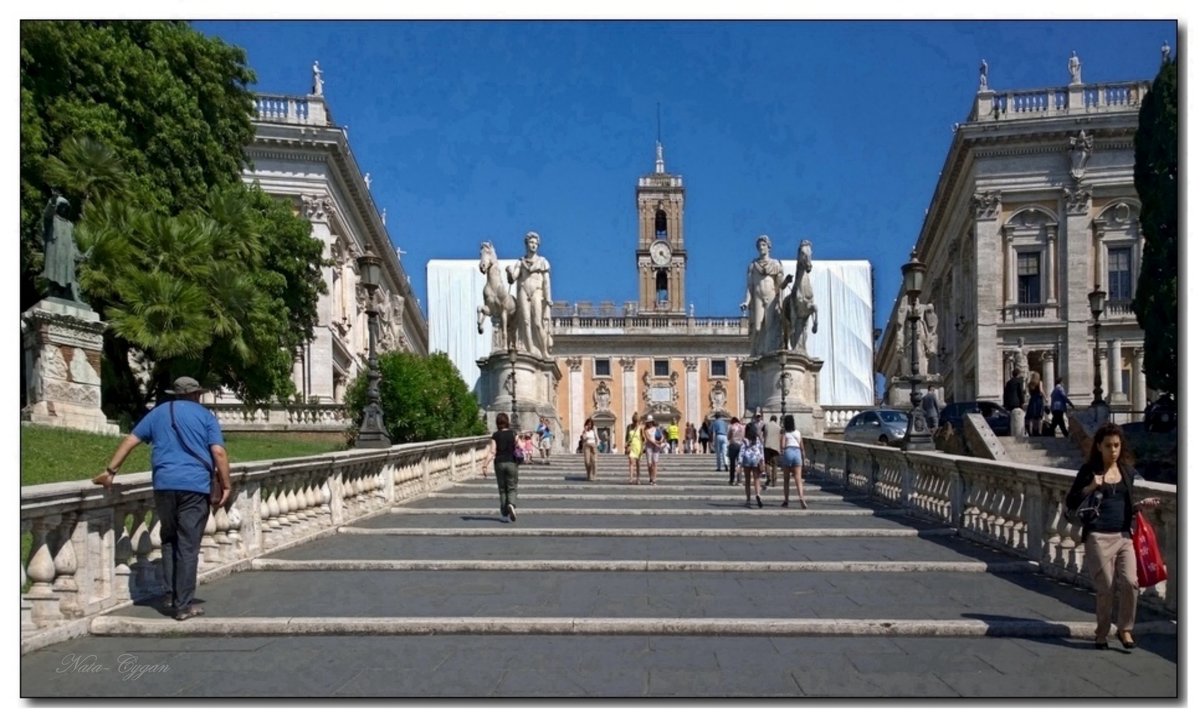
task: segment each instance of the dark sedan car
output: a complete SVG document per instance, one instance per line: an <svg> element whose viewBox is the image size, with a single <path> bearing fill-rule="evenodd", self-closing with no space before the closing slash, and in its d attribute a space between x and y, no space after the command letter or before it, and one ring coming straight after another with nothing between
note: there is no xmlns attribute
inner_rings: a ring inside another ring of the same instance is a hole
<svg viewBox="0 0 1200 720"><path fill-rule="evenodd" d="M1011 426L1010 413L997 403L989 401L968 401L948 404L942 411L940 417L940 424L950 424L958 435L963 433L964 415L971 413L981 414L996 436L1011 436Z"/></svg>

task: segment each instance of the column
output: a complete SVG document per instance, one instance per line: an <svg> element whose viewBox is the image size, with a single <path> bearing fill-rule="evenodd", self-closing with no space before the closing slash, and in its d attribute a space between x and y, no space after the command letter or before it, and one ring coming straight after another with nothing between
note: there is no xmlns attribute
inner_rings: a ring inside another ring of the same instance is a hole
<svg viewBox="0 0 1200 720"><path fill-rule="evenodd" d="M310 383L311 400L333 402L333 350L331 330L332 308L332 299L329 293L322 293L317 300L317 323L314 329L314 338L311 342L307 367L305 372ZM324 242L323 259L328 260L333 257L332 249L336 239L331 230L330 222L333 211L330 197L323 195L303 195L301 199L305 216L311 224L313 237ZM327 287L333 288L333 267L323 264L321 273Z"/></svg>
<svg viewBox="0 0 1200 720"><path fill-rule="evenodd" d="M1111 391L1110 376L1107 371L1108 353L1107 349L1102 346L1099 351L1099 359L1101 386L1101 397L1111 404ZM1094 370L1092 374L1093 379L1089 384L1089 393L1094 387Z"/></svg>
<svg viewBox="0 0 1200 720"><path fill-rule="evenodd" d="M1087 295L1094 287L1090 255L1093 244L1089 219L1090 205L1090 194L1072 193L1064 189L1064 210L1066 217L1066 232L1064 243L1067 248L1062 276L1067 284L1059 295L1060 317L1067 320L1067 327L1058 361L1058 372L1064 377L1065 385L1074 403L1085 407L1091 403L1093 382L1093 339L1091 333L1092 320Z"/></svg>
<svg viewBox="0 0 1200 720"><path fill-rule="evenodd" d="M1015 281L1015 273L1016 269L1012 257L1012 227L1002 227L1000 231L1002 239L1002 260L1001 264L1002 290L1001 306L1002 310L1002 321L1006 320L1009 307L1014 301L1012 292Z"/></svg>
<svg viewBox="0 0 1200 720"><path fill-rule="evenodd" d="M996 313L994 309L1004 301L1007 291L1000 285L1007 281L1002 273L985 271L985 268L995 268L998 259L1005 264L1004 252L998 220L1002 194L998 192L979 192L974 195L971 203L975 218L975 255L971 260L975 268L974 274L977 279L972 306L977 309L978 318L975 325L977 334L977 348L999 348ZM999 352L976 351L976 368L977 396L981 398L1001 398L1004 379L1002 375L1002 357Z"/></svg>
<svg viewBox="0 0 1200 720"><path fill-rule="evenodd" d="M1108 372L1109 404L1125 404L1128 400L1122 381L1121 373L1122 357L1122 342L1118 337L1108 340Z"/></svg>
<svg viewBox="0 0 1200 720"><path fill-rule="evenodd" d="M568 451L573 451L575 447L575 440L583 430L584 418L584 391L582 373L582 358L578 356L567 357L566 362L569 372L569 427L566 434L566 438Z"/></svg>
<svg viewBox="0 0 1200 720"><path fill-rule="evenodd" d="M1141 412L1145 407L1147 402L1146 397L1146 386L1145 377L1142 371L1142 365L1144 354L1144 347L1134 347L1131 362L1131 386L1132 398L1131 402L1134 412Z"/></svg>
<svg viewBox="0 0 1200 720"><path fill-rule="evenodd" d="M1057 263L1057 228L1051 227L1047 227L1047 287L1045 303L1052 306L1057 303L1058 286Z"/></svg>
<svg viewBox="0 0 1200 720"><path fill-rule="evenodd" d="M700 411L700 394L698 374L698 359L694 357L684 357L685 371L685 395L686 409L685 416L686 422L691 422L698 428L702 422Z"/></svg>
<svg viewBox="0 0 1200 720"><path fill-rule="evenodd" d="M1052 350L1043 351L1041 359L1042 363L1041 373L1043 381L1043 387L1048 397L1050 391L1053 387L1055 383L1055 352Z"/></svg>
<svg viewBox="0 0 1200 720"><path fill-rule="evenodd" d="M630 357L624 357L619 360L622 370L622 416L618 418L620 428L624 428L632 414L638 411L635 372L636 358Z"/></svg>

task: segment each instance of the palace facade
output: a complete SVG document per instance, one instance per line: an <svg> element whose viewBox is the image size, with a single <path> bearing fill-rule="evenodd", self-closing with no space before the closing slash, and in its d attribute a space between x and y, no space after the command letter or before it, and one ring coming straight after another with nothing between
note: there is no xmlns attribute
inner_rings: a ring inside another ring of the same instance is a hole
<svg viewBox="0 0 1200 720"><path fill-rule="evenodd" d="M1058 375L1076 406L1087 406L1092 400L1094 354L1098 339L1103 393L1115 412L1142 410L1149 396L1142 370L1143 334L1131 307L1140 269L1143 239L1139 225L1140 202L1134 187L1134 140L1141 102L1151 87L1149 82L1084 83L1077 76L1066 86L1017 91L997 91L987 87L985 74L965 121L958 124L914 251L928 267L921 303L933 303L937 317L937 352L928 369L943 375L943 400L1001 399L1003 387L1013 368L1039 372L1049 389ZM909 370L902 333L894 319L901 304L909 303L900 290L883 336L875 369L888 379L887 400L896 406L908 407L908 385L890 381ZM1087 295L1096 288L1108 293L1097 337Z"/></svg>

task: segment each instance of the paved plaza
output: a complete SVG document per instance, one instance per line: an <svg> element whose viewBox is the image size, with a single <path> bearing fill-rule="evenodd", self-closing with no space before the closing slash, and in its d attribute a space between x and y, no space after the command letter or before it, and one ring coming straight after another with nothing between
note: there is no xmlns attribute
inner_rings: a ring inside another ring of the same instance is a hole
<svg viewBox="0 0 1200 720"><path fill-rule="evenodd" d="M624 456L600 456L598 482L585 482L580 456L555 457L550 464L522 467L517 524L500 520L494 482L478 476L344 528L338 534L256 559L250 568L199 587L207 616L178 624L149 606L134 606L92 620L91 635L30 652L21 659L21 691L25 697L265 696L346 697L858 697L1173 698L1178 694L1178 639L1173 621L1143 609L1139 618L1137 649L1093 650L1093 595L1045 577L1028 562L958 538L947 528L912 521L897 510L823 487L820 478L809 478L809 509L781 508L781 488L764 492L764 508L744 508L744 492L714 470L713 456L664 456L657 486L626 485Z"/></svg>

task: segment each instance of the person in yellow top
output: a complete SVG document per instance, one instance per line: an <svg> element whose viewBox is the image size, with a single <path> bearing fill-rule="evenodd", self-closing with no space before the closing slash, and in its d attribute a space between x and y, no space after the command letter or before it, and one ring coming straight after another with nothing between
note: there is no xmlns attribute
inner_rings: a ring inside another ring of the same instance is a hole
<svg viewBox="0 0 1200 720"><path fill-rule="evenodd" d="M627 425L625 446L628 459L629 477L628 484L640 484L640 460L642 453L642 434L640 424L635 421Z"/></svg>
<svg viewBox="0 0 1200 720"><path fill-rule="evenodd" d="M671 454L677 454L679 450L680 429L676 421L672 420L667 429L667 435L669 450L667 451Z"/></svg>

